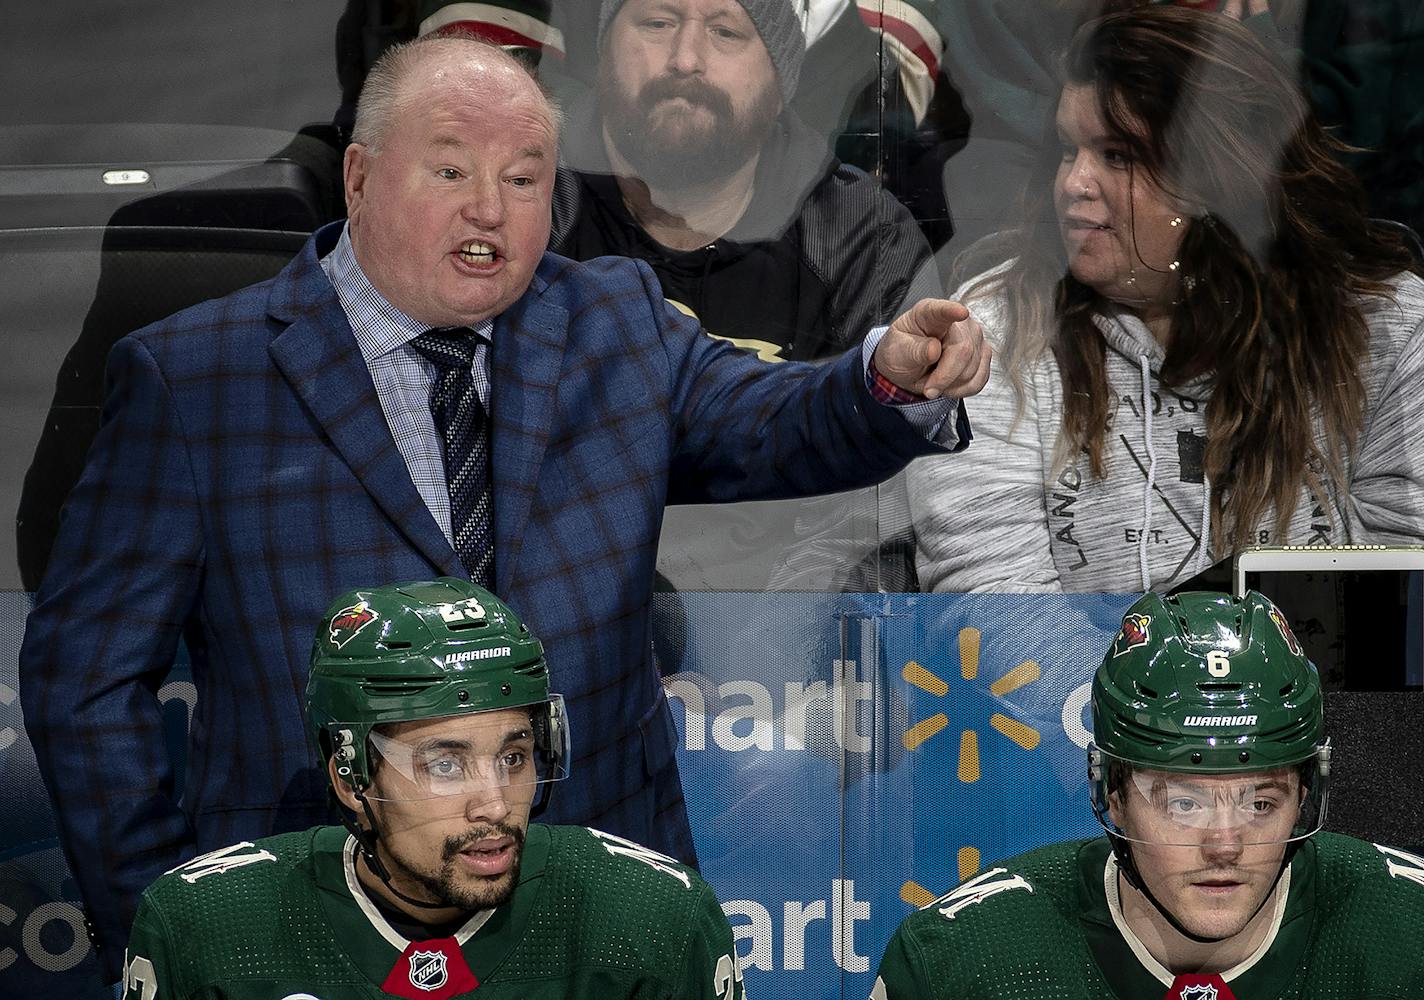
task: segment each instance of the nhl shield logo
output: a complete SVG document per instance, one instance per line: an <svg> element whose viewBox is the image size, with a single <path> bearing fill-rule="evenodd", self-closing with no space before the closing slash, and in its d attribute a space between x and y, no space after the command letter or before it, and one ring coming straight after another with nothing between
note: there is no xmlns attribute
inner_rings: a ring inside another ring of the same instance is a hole
<svg viewBox="0 0 1424 1000"><path fill-rule="evenodd" d="M342 609L335 614L329 624L329 639L338 649L342 648L379 616L363 600L354 605Z"/></svg>
<svg viewBox="0 0 1424 1000"><path fill-rule="evenodd" d="M424 951L418 950L411 953L409 963L409 980L413 986L424 991L431 992L441 989L448 981L447 956L443 951Z"/></svg>
<svg viewBox="0 0 1424 1000"><path fill-rule="evenodd" d="M1218 992L1215 986L1207 984L1200 985L1185 986L1179 995L1180 1000L1217 1000Z"/></svg>

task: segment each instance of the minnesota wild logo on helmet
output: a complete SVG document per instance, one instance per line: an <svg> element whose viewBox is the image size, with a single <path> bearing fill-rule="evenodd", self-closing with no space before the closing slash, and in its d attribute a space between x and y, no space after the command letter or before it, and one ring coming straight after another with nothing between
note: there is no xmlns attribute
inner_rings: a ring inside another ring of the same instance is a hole
<svg viewBox="0 0 1424 1000"><path fill-rule="evenodd" d="M538 762L536 780L541 783L565 777L570 756L562 696L549 692L549 675L541 644L508 606L491 593L465 580L442 578L434 581L403 583L351 591L335 599L316 633L307 692L308 731L324 764L336 757L339 777L358 790L369 788L372 778L372 740L378 726L514 708L530 708Z"/></svg>

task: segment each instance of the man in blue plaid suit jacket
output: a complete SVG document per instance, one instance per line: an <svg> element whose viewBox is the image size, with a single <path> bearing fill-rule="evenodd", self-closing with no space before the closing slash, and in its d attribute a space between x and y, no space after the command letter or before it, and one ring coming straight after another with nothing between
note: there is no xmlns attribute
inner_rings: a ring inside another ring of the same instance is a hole
<svg viewBox="0 0 1424 1000"><path fill-rule="evenodd" d="M350 223L321 229L278 277L192 309L124 338L110 354L106 416L68 510L20 652L23 710L106 971L116 979L139 894L157 875L199 852L327 821L325 781L305 740L300 709L312 632L331 596L362 584L464 574L449 538L448 492L422 473L441 460L427 405L433 373L408 342L429 326L468 326L487 339L484 382L492 418L495 588L541 635L582 752L547 813L549 821L586 823L690 860L694 853L675 765L675 733L649 649L649 602L664 504L799 495L873 483L941 442L965 444L967 425L952 398L978 391L989 374L978 325L955 303L921 303L870 346L824 366L770 365L709 336L667 304L646 265L609 257L581 265L546 253L557 118L522 67L497 50L459 38L417 42L373 69L345 166ZM157 694L182 638L188 643L197 693L182 803L175 801ZM884 402L939 397L900 409Z"/></svg>

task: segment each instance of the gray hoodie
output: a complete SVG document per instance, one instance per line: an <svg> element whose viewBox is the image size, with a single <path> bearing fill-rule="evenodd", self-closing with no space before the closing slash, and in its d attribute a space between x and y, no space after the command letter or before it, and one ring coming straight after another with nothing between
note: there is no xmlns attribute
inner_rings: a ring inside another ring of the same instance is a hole
<svg viewBox="0 0 1424 1000"><path fill-rule="evenodd" d="M1016 399L1007 376L997 370L985 391L967 403L976 440L962 456L919 459L908 470L909 500L917 538L916 566L923 588L938 591L1039 591L1122 592L1169 588L1230 553L1212 551L1200 541L1208 535L1210 484L1203 472L1205 408L1213 383L1209 375L1172 390L1161 385L1159 371L1165 352L1140 320L1122 309L1094 317L1107 343L1107 377L1111 394L1105 478L1093 480L1084 454L1061 470L1051 466L1063 412L1059 366L1050 354L1026 372L1024 412L1015 420ZM1406 273L1396 279L1394 301L1374 297L1362 303L1370 332L1369 357L1361 374L1367 394L1363 435L1347 466L1348 494L1315 498L1305 489L1284 534L1274 531L1274 513L1265 516L1253 540L1258 544L1424 544L1424 280ZM967 302L996 347L1002 344L1004 302L997 292Z"/></svg>

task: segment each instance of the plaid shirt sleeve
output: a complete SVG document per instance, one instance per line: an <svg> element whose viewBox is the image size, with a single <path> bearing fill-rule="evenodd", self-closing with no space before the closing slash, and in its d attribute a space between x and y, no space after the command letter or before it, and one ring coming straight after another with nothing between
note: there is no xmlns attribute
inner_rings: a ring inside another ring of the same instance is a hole
<svg viewBox="0 0 1424 1000"><path fill-rule="evenodd" d="M896 407L910 424L927 438L944 447L957 451L967 446L972 437L969 421L963 402L949 398L929 399L900 388L879 372L874 363L875 348L889 327L876 327L868 334L863 342L862 357L867 387L873 398L885 405Z"/></svg>

